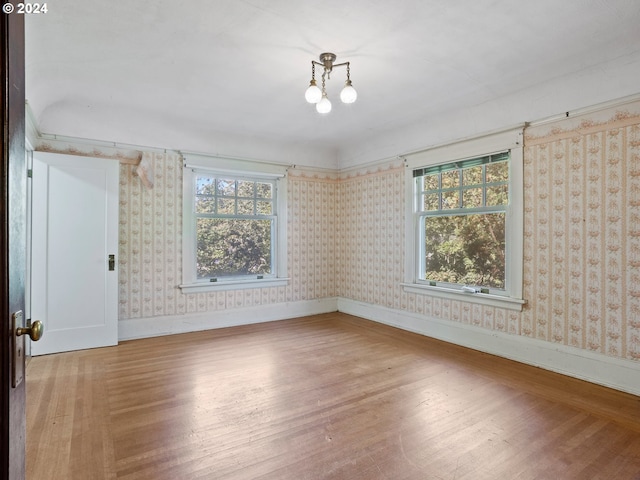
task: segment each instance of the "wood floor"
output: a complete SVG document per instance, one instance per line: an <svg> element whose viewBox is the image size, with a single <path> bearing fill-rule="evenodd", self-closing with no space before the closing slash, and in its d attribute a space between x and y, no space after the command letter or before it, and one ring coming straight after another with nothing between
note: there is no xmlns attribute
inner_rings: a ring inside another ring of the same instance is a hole
<svg viewBox="0 0 640 480"><path fill-rule="evenodd" d="M640 398L338 313L271 323L125 342L115 347L32 358L27 370L27 480L114 479L353 480L454 479L640 479Z"/></svg>

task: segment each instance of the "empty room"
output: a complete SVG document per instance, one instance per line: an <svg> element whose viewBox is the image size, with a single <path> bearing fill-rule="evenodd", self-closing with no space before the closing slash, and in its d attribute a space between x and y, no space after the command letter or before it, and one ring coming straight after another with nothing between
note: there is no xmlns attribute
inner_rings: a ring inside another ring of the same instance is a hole
<svg viewBox="0 0 640 480"><path fill-rule="evenodd" d="M9 479L292 479L640 479L640 4L635 0L516 1L356 0L352 2L269 0L204 2L56 0L44 3L4 3L5 66L5 131L20 139L4 148L7 198L13 199L5 219L5 297L9 298L10 347L2 351L7 372L2 466Z"/></svg>

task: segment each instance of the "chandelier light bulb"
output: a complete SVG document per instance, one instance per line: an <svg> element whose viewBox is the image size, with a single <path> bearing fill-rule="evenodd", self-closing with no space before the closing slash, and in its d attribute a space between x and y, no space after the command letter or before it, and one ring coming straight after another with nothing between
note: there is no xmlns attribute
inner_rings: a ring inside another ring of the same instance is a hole
<svg viewBox="0 0 640 480"><path fill-rule="evenodd" d="M322 114L326 114L330 112L332 107L331 103L328 98L325 92L322 96L321 100L316 104L316 108L317 112Z"/></svg>
<svg viewBox="0 0 640 480"><path fill-rule="evenodd" d="M308 103L317 104L321 100L322 96L322 92L316 83L315 79L312 79L308 88L305 93L305 98Z"/></svg>
<svg viewBox="0 0 640 480"><path fill-rule="evenodd" d="M350 104L355 102L357 98L357 92L351 84L351 80L346 80L345 85L340 94L340 98L342 102L346 104Z"/></svg>

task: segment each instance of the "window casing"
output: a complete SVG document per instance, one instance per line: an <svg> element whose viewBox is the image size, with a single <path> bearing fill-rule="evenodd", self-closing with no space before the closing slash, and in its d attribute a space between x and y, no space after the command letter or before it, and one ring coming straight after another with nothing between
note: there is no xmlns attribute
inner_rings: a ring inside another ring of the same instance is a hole
<svg viewBox="0 0 640 480"><path fill-rule="evenodd" d="M266 287L286 285L286 230L286 179L283 173L259 172L260 165L240 163L238 165L248 170L215 169L200 165L185 165L183 187L183 277L182 290L188 292Z"/></svg>
<svg viewBox="0 0 640 480"><path fill-rule="evenodd" d="M521 130L512 130L433 149L406 157L407 171L407 204L405 281L402 285L405 291L455 299L463 299L473 302L520 310L525 302L522 298L522 247L523 243L522 160Z"/></svg>

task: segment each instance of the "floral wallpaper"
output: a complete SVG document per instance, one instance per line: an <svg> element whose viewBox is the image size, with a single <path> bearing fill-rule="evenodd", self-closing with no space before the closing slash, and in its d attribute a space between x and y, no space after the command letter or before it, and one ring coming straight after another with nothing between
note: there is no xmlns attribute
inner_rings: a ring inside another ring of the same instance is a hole
<svg viewBox="0 0 640 480"><path fill-rule="evenodd" d="M337 279L339 296L351 299L380 305L391 308L406 309L407 299L399 284L403 281L404 249L404 164L401 160L381 166L341 175L339 187L340 209L338 236L339 247L338 254L340 259Z"/></svg>
<svg viewBox="0 0 640 480"><path fill-rule="evenodd" d="M525 133L525 262L524 294L530 305L523 313L521 334L621 358L640 359L640 105L634 104L622 111L610 110L528 129Z"/></svg>
<svg viewBox="0 0 640 480"><path fill-rule="evenodd" d="M338 295L336 279L337 255L336 233L339 213L338 206L339 191L337 178L333 175L322 174L302 169L290 169L288 173L288 268L291 279L288 289L287 301L295 301L334 297Z"/></svg>
<svg viewBox="0 0 640 480"><path fill-rule="evenodd" d="M143 156L154 173L154 189L145 188L136 173L136 167L122 164L120 169L119 256L119 319L183 314L194 307L195 299L187 299L176 286L181 282L182 270L181 240L182 220L182 160L178 154L153 154L144 152Z"/></svg>
<svg viewBox="0 0 640 480"><path fill-rule="evenodd" d="M146 153L142 155L153 175L154 188L145 188L133 165L121 165L120 176L119 318L124 319L185 314L331 297L336 297L335 268L336 262L335 245L337 209L337 179L326 178L298 169L288 175L288 274L291 278L289 286L228 291L183 294L179 287L182 275L182 157L176 153Z"/></svg>
<svg viewBox="0 0 640 480"><path fill-rule="evenodd" d="M405 193L404 164L398 160L357 170L329 173L294 167L288 171L288 286L183 295L178 286L181 280L182 160L176 153L143 153L154 172L154 187L145 189L131 165L121 165L120 186L120 319L165 316L333 297L342 297L385 307L565 345L627 359L640 359L640 101L621 110L611 109L525 128L524 177L524 297L528 300L522 312L403 292L399 284L403 281Z"/></svg>
<svg viewBox="0 0 640 480"><path fill-rule="evenodd" d="M339 295L350 299L424 315L425 317L442 319L510 333L519 333L519 314L509 310L423 295L404 292L400 285L404 277L405 169L403 162L393 162L388 165L342 177L341 186L340 250Z"/></svg>
<svg viewBox="0 0 640 480"><path fill-rule="evenodd" d="M527 302L522 312L411 293L405 294L401 291L403 256L404 207L397 199L404 199L404 179L402 169L398 167L344 179L341 184L340 252L341 258L339 295L351 299L507 333L525 336L627 359L640 359L640 107L639 103L625 107L624 111L609 110L526 129L524 160L524 296Z"/></svg>

